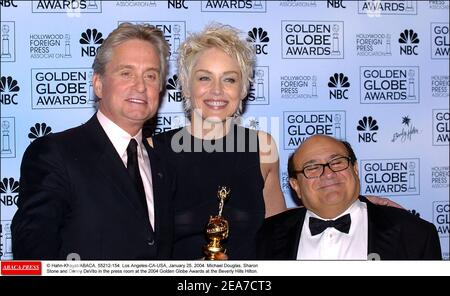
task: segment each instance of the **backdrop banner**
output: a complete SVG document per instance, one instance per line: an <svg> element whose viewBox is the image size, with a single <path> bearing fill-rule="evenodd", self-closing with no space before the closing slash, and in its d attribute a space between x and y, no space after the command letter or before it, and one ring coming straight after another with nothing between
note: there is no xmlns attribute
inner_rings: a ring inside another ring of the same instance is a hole
<svg viewBox="0 0 450 296"><path fill-rule="evenodd" d="M1 205L1 260L12 259L10 224L15 212L20 184L20 163L26 147L37 138L82 124L95 113L92 85L92 63L98 48L109 33L122 22L149 23L161 29L171 46L170 69L165 92L153 132L158 133L185 125L187 120L183 111L176 66L177 48L191 32L198 32L208 23L215 21L237 27L253 44L258 57L254 78L241 121L243 126L270 132L277 142L280 153L280 179L288 206L293 208L297 203L288 186L287 159L297 146L313 134L326 134L350 141L358 157L362 195L386 196L399 203L415 215L434 223L439 233L444 258L449 260L449 146L450 126L449 103L449 1L384 1L370 0L348 1L219 1L120 1L54 0L49 1L0 1L1 15L0 33L1 73L0 89L1 97L1 176L0 183Z"/></svg>

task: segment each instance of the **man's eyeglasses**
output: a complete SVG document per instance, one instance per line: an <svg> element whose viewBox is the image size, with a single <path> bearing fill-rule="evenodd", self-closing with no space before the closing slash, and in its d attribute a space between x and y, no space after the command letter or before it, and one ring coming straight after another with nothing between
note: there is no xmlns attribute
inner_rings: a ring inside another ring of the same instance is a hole
<svg viewBox="0 0 450 296"><path fill-rule="evenodd" d="M322 177L325 167L329 167L331 171L336 172L342 171L348 168L350 164L351 160L351 158L346 156L342 156L331 160L328 162L324 164L314 164L306 166L301 170L295 171L294 171L296 174L301 173L307 178L310 179Z"/></svg>

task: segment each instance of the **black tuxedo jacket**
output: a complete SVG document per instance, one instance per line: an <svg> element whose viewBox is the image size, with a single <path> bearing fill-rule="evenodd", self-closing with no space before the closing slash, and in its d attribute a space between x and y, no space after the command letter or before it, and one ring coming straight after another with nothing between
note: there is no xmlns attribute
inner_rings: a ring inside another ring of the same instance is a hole
<svg viewBox="0 0 450 296"><path fill-rule="evenodd" d="M138 193L120 157L98 121L95 114L89 121L81 126L59 133L52 134L36 140L25 151L22 161L18 205L18 209L12 221L12 246L14 259L66 259L70 253L78 254L82 260L118 259L122 260L145 259L167 259L171 256L173 226L173 215L171 207L174 180L167 170L163 159L159 158L149 146L147 141L143 141L149 155L151 166L153 185L155 216L155 229L153 230L138 199Z"/></svg>
<svg viewBox="0 0 450 296"><path fill-rule="evenodd" d="M438 234L434 225L411 214L404 210L391 207L374 205L364 197L360 196L361 201L367 203L368 221L368 254L375 253L379 255L381 260L427 260L441 260L442 258ZM258 250L257 254L259 259L288 260L295 260L297 257L297 252L304 220L306 212L306 208L295 208L271 217L266 220L258 235Z"/></svg>

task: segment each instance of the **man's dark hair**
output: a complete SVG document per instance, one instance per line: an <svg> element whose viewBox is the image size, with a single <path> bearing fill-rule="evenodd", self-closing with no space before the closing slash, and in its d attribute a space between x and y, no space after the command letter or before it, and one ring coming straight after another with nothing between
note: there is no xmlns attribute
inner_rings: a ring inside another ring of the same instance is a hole
<svg viewBox="0 0 450 296"><path fill-rule="evenodd" d="M347 151L347 153L350 158L351 164L354 165L357 159L353 149L350 144L349 142L342 140L337 140L340 142L344 145Z"/></svg>
<svg viewBox="0 0 450 296"><path fill-rule="evenodd" d="M296 151L292 153L291 153L288 159L288 174L289 178L296 178L295 168L294 159L293 161L294 157Z"/></svg>
<svg viewBox="0 0 450 296"><path fill-rule="evenodd" d="M353 149L350 144L349 142L343 140L335 139L339 142L343 144L345 148L350 159L351 164L354 165L357 159ZM296 178L296 174L295 172L296 170L294 162L294 156L298 149L288 157L288 174L289 178Z"/></svg>

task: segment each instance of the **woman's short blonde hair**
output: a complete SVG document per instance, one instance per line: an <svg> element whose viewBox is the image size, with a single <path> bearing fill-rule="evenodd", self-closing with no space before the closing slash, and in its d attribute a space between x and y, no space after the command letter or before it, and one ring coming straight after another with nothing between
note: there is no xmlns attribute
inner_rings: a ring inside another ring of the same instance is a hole
<svg viewBox="0 0 450 296"><path fill-rule="evenodd" d="M217 48L223 51L230 56L236 59L241 70L241 76L243 83L241 94L241 99L245 98L249 90L250 84L253 80L253 72L255 61L255 54L252 45L245 39L240 38L241 32L235 28L231 26L218 23L213 23L206 26L204 30L198 33L191 34L180 46L178 50L178 78L181 89L189 89L191 80L192 70L197 60L198 55L206 49L213 48ZM192 108L191 98L184 97L185 111L190 113ZM242 103L241 103L235 115L238 116L242 113Z"/></svg>

